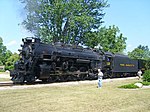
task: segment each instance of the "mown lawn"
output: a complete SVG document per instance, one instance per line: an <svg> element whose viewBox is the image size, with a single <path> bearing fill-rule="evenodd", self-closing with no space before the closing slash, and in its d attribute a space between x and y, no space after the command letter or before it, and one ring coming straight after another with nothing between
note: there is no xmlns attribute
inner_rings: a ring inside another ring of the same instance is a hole
<svg viewBox="0 0 150 112"><path fill-rule="evenodd" d="M12 81L8 78L0 78L0 82L8 81Z"/></svg>
<svg viewBox="0 0 150 112"><path fill-rule="evenodd" d="M8 78L9 74L7 74L3 75L5 74L0 74L0 82L7 81L11 81L9 77ZM5 77L5 75L6 75L6 76Z"/></svg>
<svg viewBox="0 0 150 112"><path fill-rule="evenodd" d="M6 81L10 81L9 73L1 72L0 73L0 82Z"/></svg>
<svg viewBox="0 0 150 112"><path fill-rule="evenodd" d="M103 84L103 88L100 89L96 88L97 84L92 84L86 85L88 84L74 85L62 86L46 87L30 89L16 90L10 90L0 91L0 112L149 112L150 110L150 89L136 89L132 90L126 89L119 89L118 86L119 86L137 81L138 80L128 80L124 81L118 81L108 82Z"/></svg>

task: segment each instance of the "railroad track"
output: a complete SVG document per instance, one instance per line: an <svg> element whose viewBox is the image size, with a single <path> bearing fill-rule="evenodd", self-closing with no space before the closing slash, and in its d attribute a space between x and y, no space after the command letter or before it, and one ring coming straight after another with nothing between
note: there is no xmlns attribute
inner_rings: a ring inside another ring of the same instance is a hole
<svg viewBox="0 0 150 112"><path fill-rule="evenodd" d="M26 84L25 82L23 85L20 85L20 84L13 84L14 83L9 81L8 82L0 82L0 87L7 87L8 86L8 87L11 87L11 86L23 86L24 85L25 87L26 85L36 85L36 84L42 84L41 82L36 82L34 84ZM43 84L44 84L44 83Z"/></svg>
<svg viewBox="0 0 150 112"><path fill-rule="evenodd" d="M14 86L13 82L9 82L11 81L7 82L0 82L0 87L9 86Z"/></svg>
<svg viewBox="0 0 150 112"><path fill-rule="evenodd" d="M35 82L30 84L25 83L21 85L22 84L13 84L13 82L11 81L0 82L0 88L5 87L14 87L12 86L16 87L20 87L19 86L21 87L22 86L26 87L24 86L30 86L34 85L34 86L38 85L42 84L40 85L48 84L52 84L54 83L47 82L43 82L38 80L38 81ZM57 83L56 81L55 83ZM62 81L62 83L63 83L63 82Z"/></svg>
<svg viewBox="0 0 150 112"><path fill-rule="evenodd" d="M87 80L83 81L76 81L62 82L48 83L43 83L42 81L38 81L33 84L28 84L18 85L14 85L13 82L9 81L5 82L0 82L0 91L3 90L8 90L19 89L34 88L43 87L58 86L72 85L87 84L97 84L97 80ZM135 79L137 79L137 77L136 77L130 77L126 78L120 78L108 79L104 79L103 82L120 81L119 80Z"/></svg>

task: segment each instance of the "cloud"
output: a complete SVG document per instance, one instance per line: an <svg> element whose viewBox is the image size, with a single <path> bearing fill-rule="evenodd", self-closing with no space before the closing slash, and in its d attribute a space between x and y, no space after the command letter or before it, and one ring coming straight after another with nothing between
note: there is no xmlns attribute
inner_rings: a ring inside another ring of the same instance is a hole
<svg viewBox="0 0 150 112"><path fill-rule="evenodd" d="M6 42L6 46L12 46L17 44L17 41L15 40L13 40L11 41L7 43Z"/></svg>

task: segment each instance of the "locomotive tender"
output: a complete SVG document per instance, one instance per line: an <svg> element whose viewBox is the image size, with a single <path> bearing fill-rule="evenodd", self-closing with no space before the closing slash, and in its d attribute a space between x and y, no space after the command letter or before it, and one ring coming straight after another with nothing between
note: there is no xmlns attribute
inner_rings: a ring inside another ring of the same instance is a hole
<svg viewBox="0 0 150 112"><path fill-rule="evenodd" d="M97 77L98 69L100 68L104 74L104 78L120 77L129 76L135 76L137 73L139 69L140 69L144 70L145 68L142 60L135 60L131 59L127 56L119 54L115 54L107 52L103 52L100 50L96 51L86 48L80 47L82 46L70 45L66 45L62 43L58 42L53 44L43 44L39 38L28 37L23 39L22 38L23 44L22 46L21 44L22 49L18 51L20 51L20 59L16 62L14 66L14 70L10 72L10 75L14 84L19 83L19 84L23 84L24 82L31 83L35 82L37 78L45 82L66 81L75 80L96 79Z"/></svg>
<svg viewBox="0 0 150 112"><path fill-rule="evenodd" d="M105 52L102 66L103 70L102 68L104 75L104 77L107 77L105 78L110 77L108 78L117 77L132 76L136 76L139 69L143 70L143 71L145 70L145 66L142 60L138 60L132 59L125 55L119 54L114 54L107 52Z"/></svg>
<svg viewBox="0 0 150 112"><path fill-rule="evenodd" d="M62 43L58 42L54 44L45 44L41 42L39 38L28 37L24 39L22 39L23 43L23 45L21 45L22 49L18 51L20 51L20 60L15 63L15 68L10 74L14 83L21 83L19 84L26 82L30 83L36 81L34 80L39 79L43 81L51 81L49 82L57 81L62 80L60 81L75 80L79 80L77 79L83 80L90 77L95 77L97 73L98 68L102 67L101 66L101 62L102 56L92 50L83 48L81 46L65 45Z"/></svg>

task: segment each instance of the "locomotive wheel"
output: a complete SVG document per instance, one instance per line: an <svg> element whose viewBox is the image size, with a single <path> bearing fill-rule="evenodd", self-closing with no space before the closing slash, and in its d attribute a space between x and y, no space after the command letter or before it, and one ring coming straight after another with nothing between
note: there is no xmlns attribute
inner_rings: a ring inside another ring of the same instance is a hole
<svg viewBox="0 0 150 112"><path fill-rule="evenodd" d="M35 81L35 77L32 75L27 75L26 78L27 83L30 84L34 83Z"/></svg>
<svg viewBox="0 0 150 112"><path fill-rule="evenodd" d="M53 82L59 81L59 76L53 76L51 77Z"/></svg>
<svg viewBox="0 0 150 112"><path fill-rule="evenodd" d="M109 73L108 76L109 78L113 78L113 73Z"/></svg>
<svg viewBox="0 0 150 112"><path fill-rule="evenodd" d="M63 62L62 67L63 70L67 70L68 68L68 62Z"/></svg>
<svg viewBox="0 0 150 112"><path fill-rule="evenodd" d="M78 70L76 67L71 66L70 69L71 72L74 72Z"/></svg>
<svg viewBox="0 0 150 112"><path fill-rule="evenodd" d="M62 77L60 76L56 76L56 80L57 82L61 82Z"/></svg>
<svg viewBox="0 0 150 112"><path fill-rule="evenodd" d="M47 82L53 83L54 82L52 78L53 77L49 77L47 80Z"/></svg>
<svg viewBox="0 0 150 112"><path fill-rule="evenodd" d="M62 82L66 82L67 80L67 76L65 75L60 76L62 77L61 81L62 79Z"/></svg>
<svg viewBox="0 0 150 112"><path fill-rule="evenodd" d="M47 83L48 81L48 79L42 79L43 84L44 83Z"/></svg>
<svg viewBox="0 0 150 112"><path fill-rule="evenodd" d="M105 71L104 74L104 76L102 77L107 78L113 78L113 73L109 71Z"/></svg>
<svg viewBox="0 0 150 112"><path fill-rule="evenodd" d="M22 84L20 85L24 84L25 79L23 75L22 74L18 74L14 76L12 80L13 82L13 84Z"/></svg>
<svg viewBox="0 0 150 112"><path fill-rule="evenodd" d="M56 63L54 62L53 61L51 65L52 69L52 70L56 71Z"/></svg>
<svg viewBox="0 0 150 112"><path fill-rule="evenodd" d="M105 79L108 78L107 73L108 72L104 72L103 78Z"/></svg>
<svg viewBox="0 0 150 112"><path fill-rule="evenodd" d="M80 76L80 80L86 80L87 78L87 74L81 74Z"/></svg>
<svg viewBox="0 0 150 112"><path fill-rule="evenodd" d="M72 81L76 81L77 79L77 77L73 75L72 77L71 75Z"/></svg>
<svg viewBox="0 0 150 112"><path fill-rule="evenodd" d="M70 76L71 75L67 76L66 80L68 81L72 81L72 77Z"/></svg>
<svg viewBox="0 0 150 112"><path fill-rule="evenodd" d="M85 67L81 67L80 70L80 72L86 72L87 71Z"/></svg>
<svg viewBox="0 0 150 112"><path fill-rule="evenodd" d="M67 80L67 76L65 75L62 77L64 78L64 82L68 81Z"/></svg>

